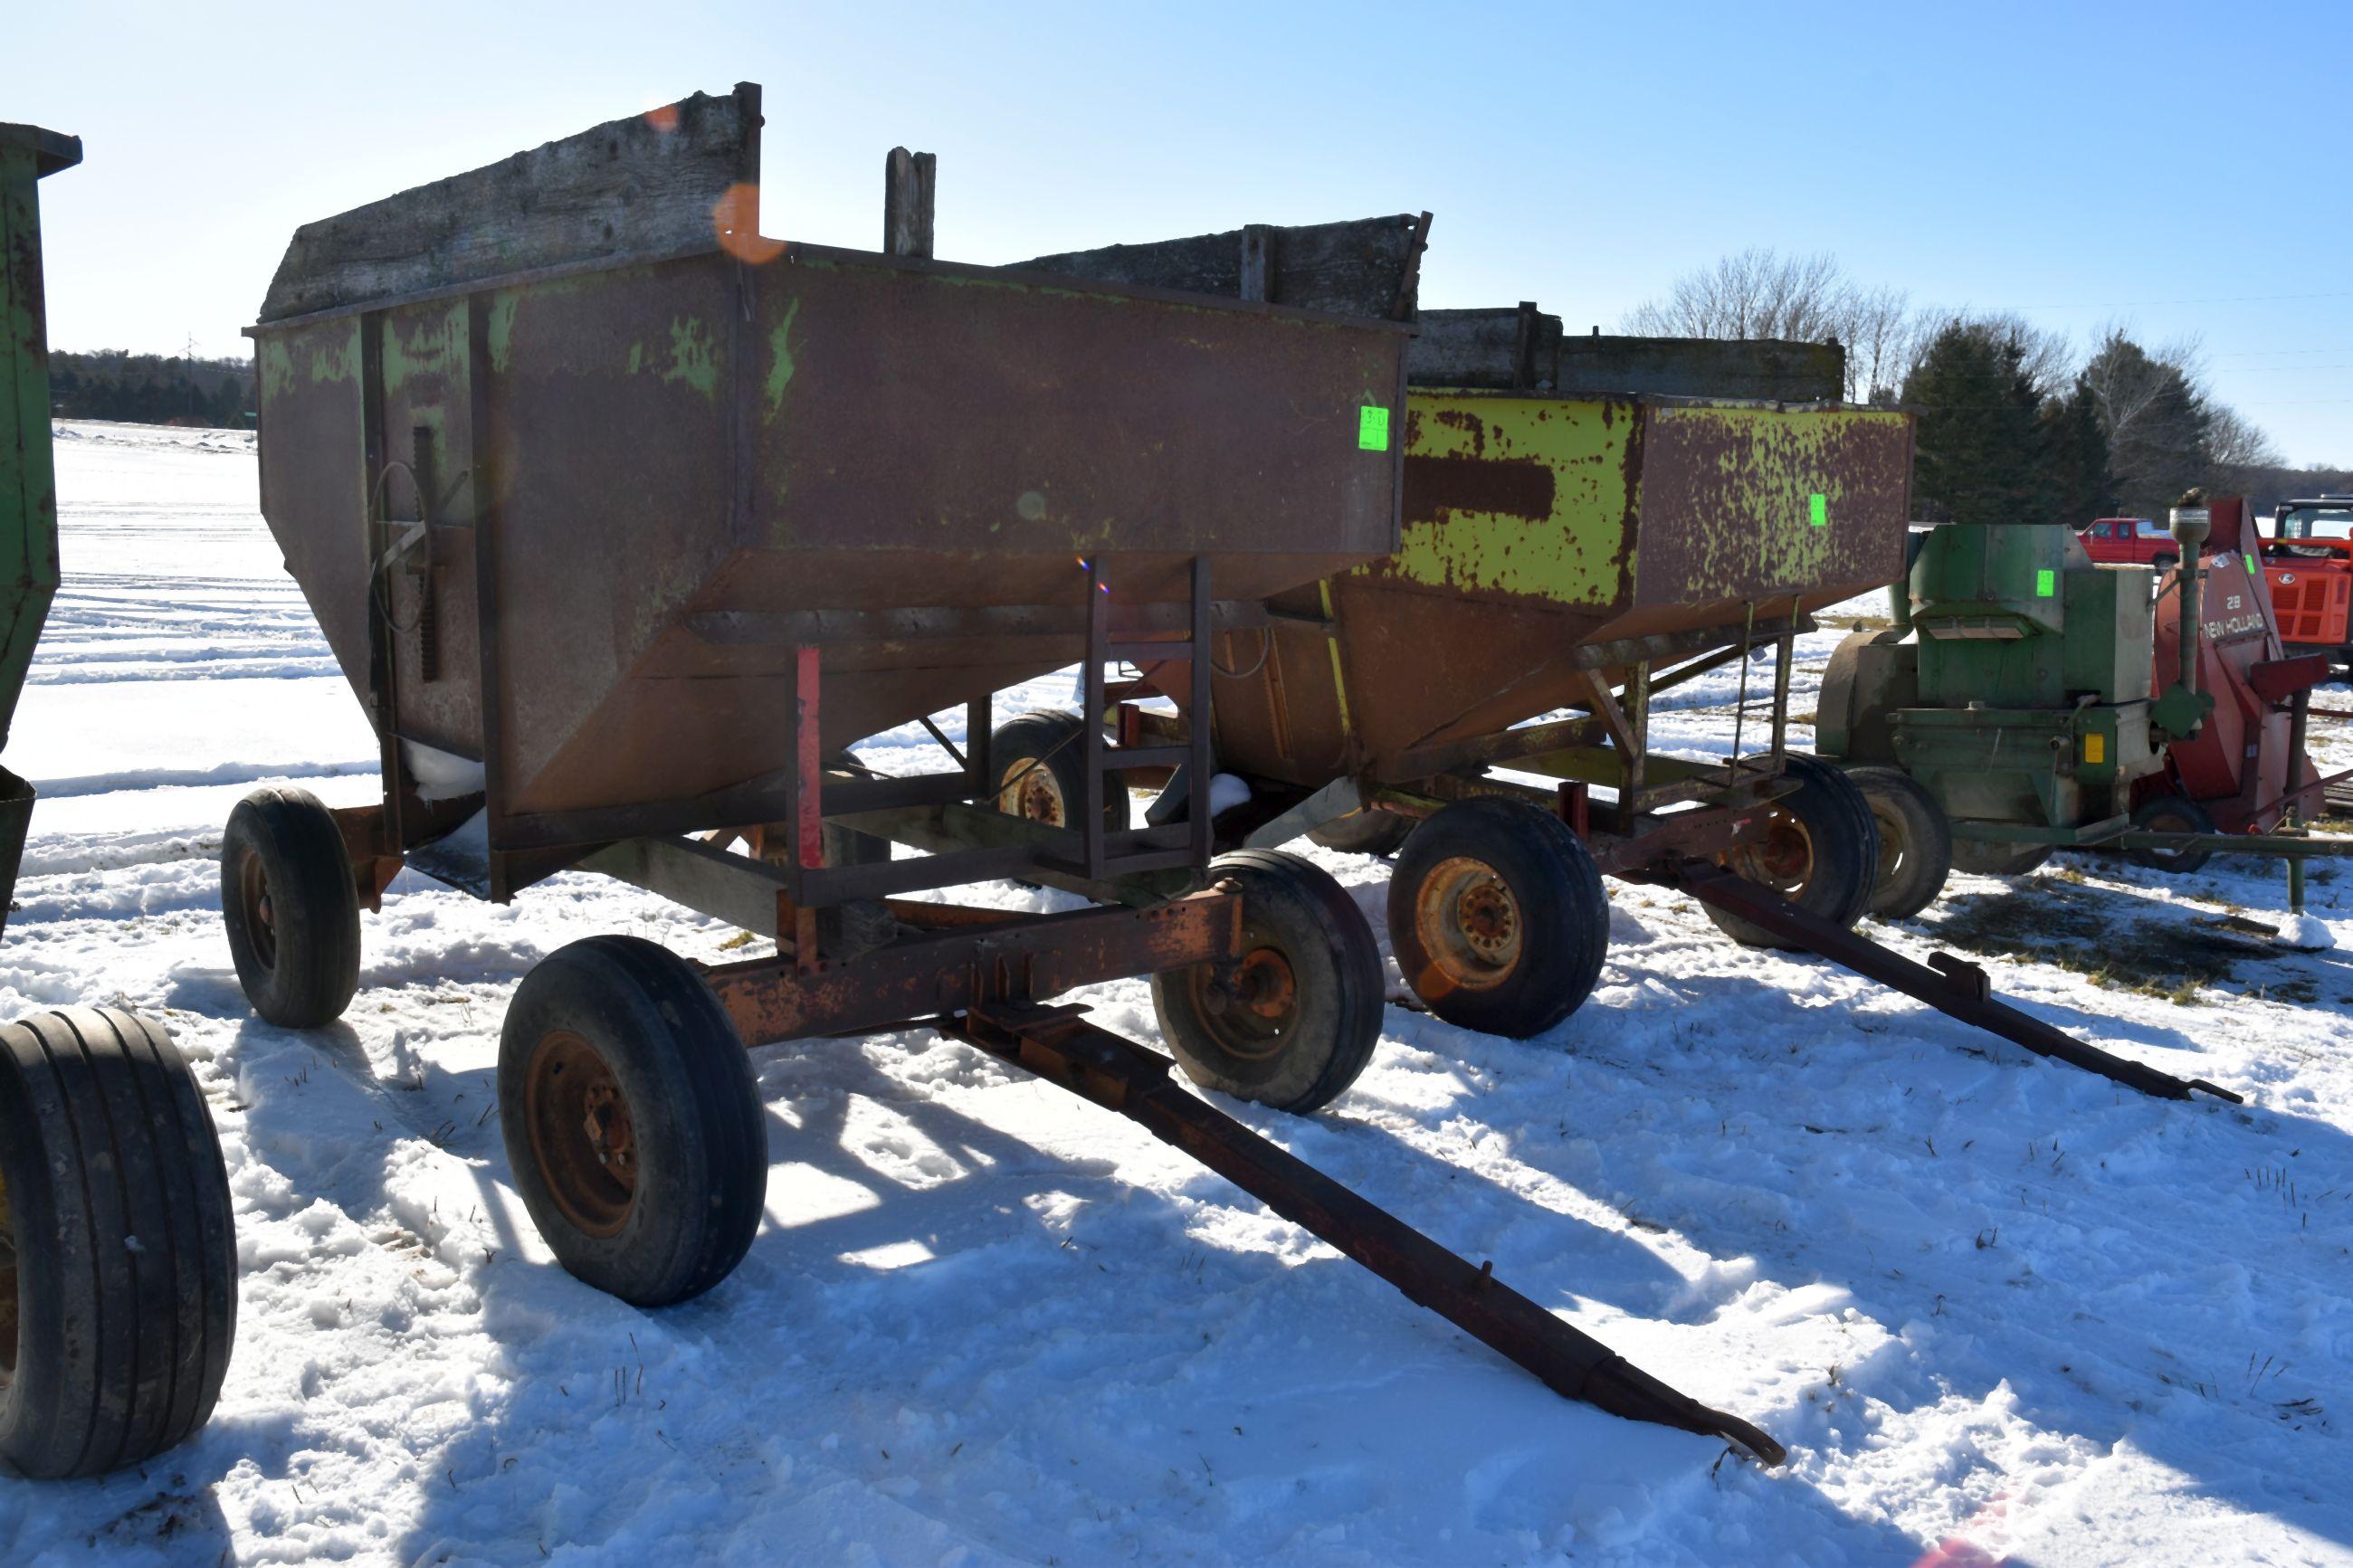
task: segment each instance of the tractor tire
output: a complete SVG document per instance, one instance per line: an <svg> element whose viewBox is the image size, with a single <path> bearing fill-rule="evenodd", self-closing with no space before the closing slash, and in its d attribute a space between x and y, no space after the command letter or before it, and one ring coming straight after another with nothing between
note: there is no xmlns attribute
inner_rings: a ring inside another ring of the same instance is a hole
<svg viewBox="0 0 2353 1568"><path fill-rule="evenodd" d="M1878 836L1878 864L1869 912L1882 920L1905 920L1921 912L1940 895L1952 868L1954 843L1947 816L1933 794L1908 774L1894 767L1867 766L1850 770L1847 776L1862 792L1873 815Z"/></svg>
<svg viewBox="0 0 2353 1568"><path fill-rule="evenodd" d="M1811 756L1788 756L1787 772L1801 780L1799 788L1772 803L1773 837L1763 844L1741 846L1718 858L1718 862L1746 879L1773 890L1804 910L1843 928L1851 928L1868 909L1876 880L1878 830L1871 807L1859 788L1837 766ZM1705 903L1706 915L1724 932L1746 946L1793 950L1797 946L1746 920Z"/></svg>
<svg viewBox="0 0 2353 1568"><path fill-rule="evenodd" d="M1570 1016L1586 1001L1600 973L1608 947L1609 910L1599 873L1587 847L1560 818L1522 801L1486 797L1444 806L1414 833L1390 879L1388 915L1392 948L1408 984L1437 1016L1460 1026L1515 1039L1539 1036Z"/></svg>
<svg viewBox="0 0 2353 1568"><path fill-rule="evenodd" d="M1004 813L1056 826L1074 826L1070 813L1085 794L1084 727L1078 714L1043 709L1020 715L997 727L989 740L987 776L997 784L997 807ZM1103 826L1105 833L1125 832L1132 825L1132 805L1127 792L1115 774L1104 780Z"/></svg>
<svg viewBox="0 0 2353 1568"><path fill-rule="evenodd" d="M1305 1115L1344 1092L1362 1072L1378 1041L1385 1004L1385 976L1373 933L1350 895L1323 869L1291 853L1241 849L1213 860L1209 879L1236 882L1243 895L1241 958L1237 963L1204 964L1153 976L1150 988L1163 1037L1178 1063L1195 1083L1277 1110Z"/></svg>
<svg viewBox="0 0 2353 1568"><path fill-rule="evenodd" d="M606 934L575 942L549 955L525 975L504 1018L498 1067L498 1094L504 1141L517 1190L560 1264L582 1281L638 1307L657 1308L691 1300L724 1280L747 1253L763 1215L767 1174L765 1120L746 1051L728 1016L693 966L654 942Z"/></svg>
<svg viewBox="0 0 2353 1568"><path fill-rule="evenodd" d="M1398 852L1419 825L1414 818L1395 812L1363 809L1308 832L1309 841L1327 849L1387 858Z"/></svg>
<svg viewBox="0 0 2353 1568"><path fill-rule="evenodd" d="M237 1300L237 1268L230 1194L216 1130L190 1070L160 1026L115 1008L76 1007L39 1015L0 1029L0 1457L24 1476L43 1480L93 1477L147 1461L197 1433L213 1413L233 1348Z"/></svg>
<svg viewBox="0 0 2353 1568"><path fill-rule="evenodd" d="M2149 797L2134 810L2131 822L2136 828L2154 832L2211 834L2220 831L2211 816L2199 803L2182 795L2168 793ZM2214 852L2203 849L2171 850L2146 848L2126 851L2126 861L2137 867L2173 874L2189 874L2204 868Z"/></svg>
<svg viewBox="0 0 2353 1568"><path fill-rule="evenodd" d="M225 830L221 854L221 895L224 923L239 983L255 1012L271 1025L298 1029L321 1027L342 1015L356 992L361 957L360 911L355 874L333 814L307 791L281 786L256 790L237 805Z"/></svg>

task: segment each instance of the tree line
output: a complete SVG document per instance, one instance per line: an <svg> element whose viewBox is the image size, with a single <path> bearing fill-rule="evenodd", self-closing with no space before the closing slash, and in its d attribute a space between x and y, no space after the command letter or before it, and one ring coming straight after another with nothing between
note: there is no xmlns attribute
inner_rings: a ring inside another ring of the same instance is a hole
<svg viewBox="0 0 2353 1568"><path fill-rule="evenodd" d="M237 359L214 359L134 353L121 349L80 353L53 350L48 356L52 413L57 417L243 429L252 427L255 401L252 361Z"/></svg>
<svg viewBox="0 0 2353 1568"><path fill-rule="evenodd" d="M2190 487L2247 495L2260 512L2292 496L2346 489L2353 476L2341 468L2288 468L2262 431L2211 393L2195 341L2147 346L2118 324L2104 328L2079 359L2068 339L2010 312L1914 308L1903 291L1856 283L1828 255L1789 256L1751 248L1676 279L1665 295L1630 312L1626 329L1646 335L1836 342L1844 349L1847 399L1913 409L1918 414L1913 511L1919 521L2049 521L2079 527L2102 515L2163 517L2167 507Z"/></svg>

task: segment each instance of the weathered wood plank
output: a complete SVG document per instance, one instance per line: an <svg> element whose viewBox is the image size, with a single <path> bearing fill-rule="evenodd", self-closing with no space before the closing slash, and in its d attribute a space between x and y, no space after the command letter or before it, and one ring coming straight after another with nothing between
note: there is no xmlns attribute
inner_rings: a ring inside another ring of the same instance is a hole
<svg viewBox="0 0 2353 1568"><path fill-rule="evenodd" d="M1799 402L1838 401L1843 395L1844 353L1840 345L1775 340L1726 340L1568 335L1561 338L1555 385L1564 394L1628 392L1665 395Z"/></svg>
<svg viewBox="0 0 2353 1568"><path fill-rule="evenodd" d="M271 284L258 319L266 321L607 256L671 252L722 244L714 210L739 185L756 193L759 177L760 88L745 82L725 96L698 94L660 109L618 121L298 228ZM756 227L756 195L730 204L732 221L740 228Z"/></svg>
<svg viewBox="0 0 2353 1568"><path fill-rule="evenodd" d="M883 253L892 256L931 259L934 254L934 228L936 156L929 153L911 153L904 147L894 147L886 158Z"/></svg>
<svg viewBox="0 0 2353 1568"><path fill-rule="evenodd" d="M1539 312L1532 302L1515 308L1427 310L1420 317L1421 331L1409 353L1409 381L1422 385L1551 391L1561 330L1560 318Z"/></svg>
<svg viewBox="0 0 2353 1568"><path fill-rule="evenodd" d="M1516 308L1425 311L1409 358L1409 380L1413 385L1526 390L1573 395L1616 394L1804 402L1838 400L1843 392L1843 352L1838 345L1770 340L1726 340L1567 334L1559 319L1525 302Z"/></svg>
<svg viewBox="0 0 2353 1568"><path fill-rule="evenodd" d="M1412 319L1427 214L1394 216L1312 226L1261 226L1177 239L1053 255L1017 264L1011 268L1056 274L1106 283L1165 289L1383 319Z"/></svg>

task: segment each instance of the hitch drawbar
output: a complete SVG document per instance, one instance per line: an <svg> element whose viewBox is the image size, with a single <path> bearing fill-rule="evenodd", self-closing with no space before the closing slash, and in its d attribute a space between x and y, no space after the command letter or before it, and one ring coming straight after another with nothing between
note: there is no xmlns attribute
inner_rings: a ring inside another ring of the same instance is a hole
<svg viewBox="0 0 2353 1568"><path fill-rule="evenodd" d="M1785 1447L1754 1426L1684 1396L1493 1278L1490 1266L1475 1267L1175 1083L1167 1057L1085 1022L1075 1006L998 1006L937 1020L935 1027L1129 1119L1335 1247L1404 1293L1528 1371L1556 1392L1629 1419L1654 1423L1722 1439L1770 1467L1786 1461Z"/></svg>
<svg viewBox="0 0 2353 1568"><path fill-rule="evenodd" d="M1710 862L1686 858L1664 876L1670 885L1962 1021L1986 1029L2037 1054L2054 1058L2157 1097L2187 1100L2194 1090L2236 1105L2243 1097L2203 1079L2182 1079L2101 1050L1994 998L1983 968L1939 952L1924 965L1820 918Z"/></svg>

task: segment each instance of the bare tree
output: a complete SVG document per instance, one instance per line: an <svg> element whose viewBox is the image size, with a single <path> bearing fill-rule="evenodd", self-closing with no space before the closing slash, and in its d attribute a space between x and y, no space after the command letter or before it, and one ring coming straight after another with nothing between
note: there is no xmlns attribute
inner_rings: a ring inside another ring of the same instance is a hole
<svg viewBox="0 0 2353 1568"><path fill-rule="evenodd" d="M1749 247L1675 279L1663 298L1641 305L1624 319L1627 330L1644 335L1838 342L1845 348L1844 395L1851 401L1897 386L1915 353L1909 331L1909 298L1898 289L1863 287L1850 280L1833 258L1825 253L1786 256L1769 247Z"/></svg>
<svg viewBox="0 0 2353 1568"><path fill-rule="evenodd" d="M2265 432L2232 407L2210 401L2206 436L2209 460L2216 466L2242 468L2279 467L2284 462L2282 455Z"/></svg>
<svg viewBox="0 0 2353 1568"><path fill-rule="evenodd" d="M1660 336L1821 341L1836 330L1838 305L1849 289L1835 260L1825 253L1785 257L1770 247L1751 247L1676 279L1664 298L1638 307L1627 319L1628 327L1639 333Z"/></svg>
<svg viewBox="0 0 2353 1568"><path fill-rule="evenodd" d="M1908 296L1901 290L1884 288L1848 289L1840 337L1846 349L1846 395L1850 401L1892 402L1910 363L1912 318Z"/></svg>

